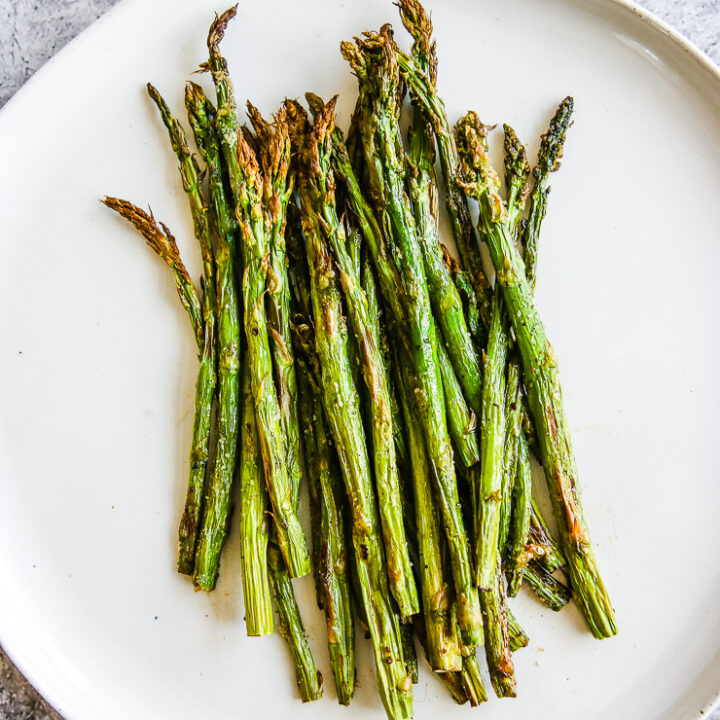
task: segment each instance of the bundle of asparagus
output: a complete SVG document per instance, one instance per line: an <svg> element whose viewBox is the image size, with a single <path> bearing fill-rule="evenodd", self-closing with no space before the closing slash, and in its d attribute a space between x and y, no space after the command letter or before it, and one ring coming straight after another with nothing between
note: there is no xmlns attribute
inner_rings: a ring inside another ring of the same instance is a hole
<svg viewBox="0 0 720 720"><path fill-rule="evenodd" d="M228 67L218 47L237 6L214 18L208 37L208 59L200 67L213 77L215 105L196 82L186 85L187 115L204 168L201 172L181 126L155 87L147 85L176 154L203 262L199 291L189 276L170 229L130 202L109 197L103 202L133 224L173 271L178 294L190 318L200 357L187 497L179 528L178 569L203 591L215 588L231 512L234 486L238 485L246 630L250 637L273 632L272 599L294 663L300 697L308 702L322 695L322 677L315 667L291 581L313 570L318 606L324 611L331 664L339 703L350 704L355 688L355 619L372 642L380 698L390 719L412 718L412 683L417 682L416 635L430 667L458 703L486 701L477 654L482 644L495 695L514 696L516 683L512 654L530 641L507 607L524 583L546 606L559 611L573 598L596 638L616 634L614 614L595 563L576 488L576 472L554 356L533 302L539 235L547 207L550 173L558 169L573 110L572 97L562 101L543 138L533 172L513 128L504 125L504 197L488 151L489 128L471 111L452 128L436 88L438 60L429 17L417 0L399 0L400 18L414 40L408 54L397 46L390 24L340 46L358 82L358 97L346 140L336 125L335 103L307 92L308 113L300 102L288 99L270 121L248 102L249 125L240 124ZM530 455L541 463L559 537L555 540L535 501ZM298 521L302 479L307 479L311 508L311 551ZM439 196L444 195L458 259L440 243ZM407 136L400 130L406 90L410 95L411 117ZM493 286L480 255L486 245L496 278Z"/></svg>

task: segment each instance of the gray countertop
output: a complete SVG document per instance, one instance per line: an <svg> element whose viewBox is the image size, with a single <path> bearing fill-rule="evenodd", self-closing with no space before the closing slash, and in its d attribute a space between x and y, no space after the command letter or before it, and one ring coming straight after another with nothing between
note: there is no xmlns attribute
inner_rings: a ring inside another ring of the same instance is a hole
<svg viewBox="0 0 720 720"><path fill-rule="evenodd" d="M0 0L0 107L6 103L23 83L45 62L88 25L114 4L116 0L18 0ZM656 14L689 38L720 65L720 0L640 0L639 4ZM0 649L0 720L62 720L25 680ZM720 712L716 712L707 720L720 720Z"/></svg>

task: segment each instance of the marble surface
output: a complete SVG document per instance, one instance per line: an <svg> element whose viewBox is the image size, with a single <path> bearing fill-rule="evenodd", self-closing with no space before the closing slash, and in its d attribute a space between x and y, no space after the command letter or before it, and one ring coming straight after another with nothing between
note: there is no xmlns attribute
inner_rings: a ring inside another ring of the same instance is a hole
<svg viewBox="0 0 720 720"><path fill-rule="evenodd" d="M0 0L0 107L5 104L19 88L38 68L95 19L111 7L118 0ZM720 65L720 0L641 0L639 4L656 14L689 38ZM50 707L24 679L0 649L0 720L63 720L60 716ZM720 720L720 711L714 714L707 720Z"/></svg>

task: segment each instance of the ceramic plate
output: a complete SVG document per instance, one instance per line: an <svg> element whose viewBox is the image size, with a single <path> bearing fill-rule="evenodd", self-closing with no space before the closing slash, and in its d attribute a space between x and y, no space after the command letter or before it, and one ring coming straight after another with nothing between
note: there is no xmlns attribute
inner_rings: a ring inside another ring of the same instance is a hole
<svg viewBox="0 0 720 720"><path fill-rule="evenodd" d="M173 155L143 85L151 79L179 110L184 82L205 56L204 40L217 0L150 1L125 0L36 76L0 115L0 548L0 641L26 675L68 720L228 719L265 717L382 718L366 642L359 641L359 691L350 711L336 704L322 626L308 578L297 582L317 663L326 677L324 701L303 707L297 699L290 661L280 638L249 639L245 637L236 534L229 539L216 592L202 595L174 572L175 532L184 494L196 364L193 338L168 273L132 231L97 202L106 192L146 204L174 230L195 272L200 267ZM664 27L627 5L606 0L449 0L431 3L439 47L440 85L452 120L474 107L486 123L510 122L533 152L554 107L567 93L575 96L577 110L561 171L556 175L541 247L537 303L561 362L566 400L588 518L600 565L616 608L620 635L603 643L591 639L574 608L555 615L524 595L513 605L532 642L516 656L519 698L492 701L478 712L492 718L688 720L709 712L720 685L720 521L720 282L720 78L715 67ZM238 93L269 113L288 95L341 93L340 122L346 124L355 93L354 80L338 52L339 41L388 20L401 27L390 0L243 3L224 43ZM416 718L468 716L425 671L416 690Z"/></svg>

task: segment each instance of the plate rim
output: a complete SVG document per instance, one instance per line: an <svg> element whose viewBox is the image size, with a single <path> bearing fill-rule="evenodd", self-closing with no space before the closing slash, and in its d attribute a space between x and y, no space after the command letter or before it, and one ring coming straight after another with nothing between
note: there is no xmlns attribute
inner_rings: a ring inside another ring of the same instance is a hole
<svg viewBox="0 0 720 720"><path fill-rule="evenodd" d="M668 39L687 54L691 60L698 64L698 70L705 73L709 82L714 83L718 98L720 100L720 64L716 63L695 43L652 11L642 7L633 0L592 0L592 4L600 8L604 6L607 12L624 12L641 20L646 26ZM138 0L120 0L82 30L51 57L21 85L0 110L0 132L5 119L16 112L15 107L21 107L25 97L32 92L37 84L43 82L46 74L76 46L98 31L99 26L113 21L115 15L128 12L134 4L144 4ZM5 642L5 633L0 625L0 647L16 669L46 703L65 720L77 720L71 716L60 710L51 694L46 694L41 681L35 677L35 672L15 652L22 654L21 646L8 647ZM712 697L690 720L701 720L720 708L720 686Z"/></svg>

